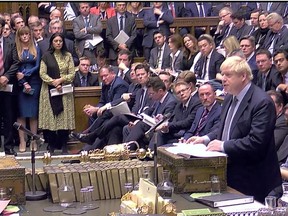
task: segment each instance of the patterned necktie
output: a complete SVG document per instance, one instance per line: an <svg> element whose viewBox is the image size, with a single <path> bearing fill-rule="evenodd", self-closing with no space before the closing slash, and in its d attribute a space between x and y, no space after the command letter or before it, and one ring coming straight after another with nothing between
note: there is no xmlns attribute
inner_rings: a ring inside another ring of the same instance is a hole
<svg viewBox="0 0 288 216"><path fill-rule="evenodd" d="M0 44L0 76L4 74L4 66L3 53L1 43Z"/></svg>
<svg viewBox="0 0 288 216"><path fill-rule="evenodd" d="M207 121L208 113L209 115L209 110L207 109L205 109L200 120L199 121L196 131L195 136L198 136L200 131L204 128Z"/></svg>
<svg viewBox="0 0 288 216"><path fill-rule="evenodd" d="M233 99L229 109L226 116L225 123L223 130L222 137L222 141L226 141L229 140L230 136L229 133L230 135L230 127L233 119L232 119L235 108L237 104L238 100L236 97L233 97Z"/></svg>

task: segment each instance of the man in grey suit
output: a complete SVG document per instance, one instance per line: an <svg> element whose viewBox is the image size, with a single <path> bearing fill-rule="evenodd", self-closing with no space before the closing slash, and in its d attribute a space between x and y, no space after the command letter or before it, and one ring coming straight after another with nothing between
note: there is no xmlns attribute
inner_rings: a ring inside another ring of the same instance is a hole
<svg viewBox="0 0 288 216"><path fill-rule="evenodd" d="M135 20L133 16L126 12L126 3L124 2L117 2L116 5L116 15L108 19L106 25L107 26L106 30L106 34L107 42L109 45L109 57L111 65L116 65L117 63L116 58L117 60L117 55L120 50L128 50L133 53L133 47L135 39L137 35L136 26ZM119 34L121 30L125 32L129 38L126 42L122 43L117 42L115 39Z"/></svg>
<svg viewBox="0 0 288 216"><path fill-rule="evenodd" d="M170 55L171 51L168 45L165 41L166 41L166 37L164 33L162 31L158 30L156 30L153 36L156 47L153 48L150 53L149 63L150 67L150 71L151 71L154 73L159 74L163 69L171 67L170 66Z"/></svg>
<svg viewBox="0 0 288 216"><path fill-rule="evenodd" d="M95 50L103 49L103 43L101 42L96 45L96 47L91 45L88 40L91 40L97 38L98 40L102 31L102 25L100 17L98 15L90 14L90 7L89 3L85 3L81 2L80 4L79 2L79 7L80 15L73 20L73 32L75 36L76 42L76 47L79 57L84 56L88 56L91 60L91 65L96 64Z"/></svg>

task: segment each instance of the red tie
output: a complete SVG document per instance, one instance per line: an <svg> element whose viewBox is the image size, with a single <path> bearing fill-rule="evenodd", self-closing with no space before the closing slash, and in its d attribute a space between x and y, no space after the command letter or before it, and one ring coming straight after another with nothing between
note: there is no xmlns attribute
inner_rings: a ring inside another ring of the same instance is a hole
<svg viewBox="0 0 288 216"><path fill-rule="evenodd" d="M170 9L172 13L173 18L177 17L176 16L174 7L173 3L170 3Z"/></svg>
<svg viewBox="0 0 288 216"><path fill-rule="evenodd" d="M4 64L3 57L3 53L1 45L1 42L0 44L0 76L4 74Z"/></svg>

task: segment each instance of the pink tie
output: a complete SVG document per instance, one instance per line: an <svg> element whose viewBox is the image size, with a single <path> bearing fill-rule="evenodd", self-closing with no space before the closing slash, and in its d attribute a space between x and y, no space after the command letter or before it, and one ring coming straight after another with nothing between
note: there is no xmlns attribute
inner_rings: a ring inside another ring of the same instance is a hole
<svg viewBox="0 0 288 216"><path fill-rule="evenodd" d="M3 57L3 53L2 48L0 43L0 76L4 74L4 64Z"/></svg>

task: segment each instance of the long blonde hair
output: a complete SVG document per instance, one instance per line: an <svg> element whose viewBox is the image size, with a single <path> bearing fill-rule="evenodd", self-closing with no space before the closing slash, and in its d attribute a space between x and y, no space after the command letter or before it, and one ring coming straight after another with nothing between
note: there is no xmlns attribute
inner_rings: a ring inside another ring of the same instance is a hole
<svg viewBox="0 0 288 216"><path fill-rule="evenodd" d="M32 59L36 59L37 57L37 52L36 47L33 40L33 34L32 36L31 31L28 26L23 26L25 27L22 27L17 30L15 40L16 44L17 52L19 59L19 60L23 60L22 57L24 51L23 44L20 39L20 36L26 34L24 33L29 33L30 37L30 38L28 46L29 52L35 57Z"/></svg>

